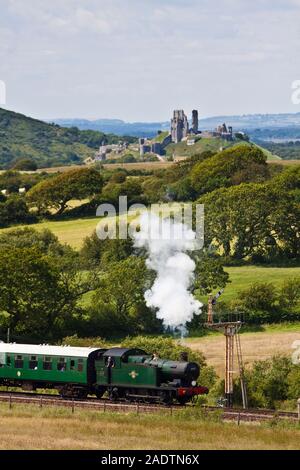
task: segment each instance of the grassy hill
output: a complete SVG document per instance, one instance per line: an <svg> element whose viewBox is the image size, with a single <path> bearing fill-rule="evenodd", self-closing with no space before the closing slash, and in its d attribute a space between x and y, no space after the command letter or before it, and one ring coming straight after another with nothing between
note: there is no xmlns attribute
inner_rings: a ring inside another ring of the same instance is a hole
<svg viewBox="0 0 300 470"><path fill-rule="evenodd" d="M237 145L243 145L247 146L252 145L259 147L267 157L268 161L275 160L280 160L280 156L274 155L268 150L255 144L244 141L227 141L221 138L209 137L207 138L203 137L196 141L194 145L187 145L186 141L181 142L177 144L169 144L166 148L166 155L170 156L174 155L176 157L190 157L194 155L199 154L205 151L219 152L221 148L223 149Z"/></svg>
<svg viewBox="0 0 300 470"><path fill-rule="evenodd" d="M0 169L10 168L15 160L23 158L29 158L35 161L39 167L49 167L61 165L76 164L82 163L85 158L94 155L95 151L103 140L109 143L114 143L119 141L121 137L94 131L80 131L76 128L63 128L54 124L50 124L10 111L0 108Z"/></svg>

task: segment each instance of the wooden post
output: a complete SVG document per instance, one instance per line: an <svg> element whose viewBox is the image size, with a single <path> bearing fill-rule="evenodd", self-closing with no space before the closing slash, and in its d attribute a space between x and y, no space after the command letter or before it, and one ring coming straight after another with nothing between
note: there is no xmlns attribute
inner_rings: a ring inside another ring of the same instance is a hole
<svg viewBox="0 0 300 470"><path fill-rule="evenodd" d="M212 294L209 294L208 301L208 306L207 319L207 323L211 324L212 322L213 324L213 308L212 301L213 303L213 298Z"/></svg>

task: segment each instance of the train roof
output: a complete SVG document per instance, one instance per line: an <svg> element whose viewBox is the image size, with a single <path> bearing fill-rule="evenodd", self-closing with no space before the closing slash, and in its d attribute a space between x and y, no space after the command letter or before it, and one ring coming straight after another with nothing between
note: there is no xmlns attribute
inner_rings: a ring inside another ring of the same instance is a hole
<svg viewBox="0 0 300 470"><path fill-rule="evenodd" d="M8 343L0 342L0 353L26 354L31 355L37 355L69 357L77 357L86 358L93 352L102 349L100 348L77 347L65 346L37 345Z"/></svg>

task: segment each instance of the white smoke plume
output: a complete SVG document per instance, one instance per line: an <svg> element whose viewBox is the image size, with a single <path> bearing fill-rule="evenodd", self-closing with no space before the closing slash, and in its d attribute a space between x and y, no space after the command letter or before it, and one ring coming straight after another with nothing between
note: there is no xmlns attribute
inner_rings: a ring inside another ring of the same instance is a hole
<svg viewBox="0 0 300 470"><path fill-rule="evenodd" d="M173 329L177 328L183 332L185 324L193 318L193 314L200 314L202 305L199 301L195 299L189 290L194 278L195 263L186 252L195 248L196 240L196 235L192 230L187 228L184 224L170 220L163 220L153 213L146 212L140 216L140 231L134 235L135 241L135 247L146 249L148 254L147 267L156 272L156 278L152 287L145 292L145 299L148 307L157 309L157 318L162 319L165 326ZM171 227L172 237L168 236ZM178 237L173 235L177 233Z"/></svg>

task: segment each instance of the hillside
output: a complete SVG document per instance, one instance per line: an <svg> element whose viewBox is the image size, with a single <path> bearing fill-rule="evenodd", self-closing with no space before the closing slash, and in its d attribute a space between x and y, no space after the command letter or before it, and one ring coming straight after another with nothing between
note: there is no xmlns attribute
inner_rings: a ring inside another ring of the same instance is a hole
<svg viewBox="0 0 300 470"><path fill-rule="evenodd" d="M234 141L230 142L220 138L202 138L197 140L194 145L187 145L186 141L181 142L177 144L169 144L166 148L166 156L183 157L190 157L194 155L199 154L206 151L218 152L221 148L224 149L238 144L247 146L252 145L258 145L244 141ZM274 155L268 150L260 146L258 146L266 156L268 160L280 160L280 157Z"/></svg>
<svg viewBox="0 0 300 470"><path fill-rule="evenodd" d="M104 140L109 143L115 143L119 141L120 137L113 135L107 135L101 132L91 131L80 131L76 128L63 128L55 124L50 124L10 111L0 108L0 169L10 168L14 161L23 158L30 158L36 162L40 168L80 163L86 158L93 155L100 144Z"/></svg>
<svg viewBox="0 0 300 470"><path fill-rule="evenodd" d="M54 119L53 122L65 127L71 127L75 126L82 130L90 130L101 131L107 133L113 133L121 136L132 135L136 137L146 137L151 138L155 136L158 130L165 130L169 128L169 122L128 122L118 119L101 119L90 121L92 120L80 119Z"/></svg>

